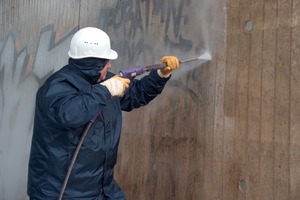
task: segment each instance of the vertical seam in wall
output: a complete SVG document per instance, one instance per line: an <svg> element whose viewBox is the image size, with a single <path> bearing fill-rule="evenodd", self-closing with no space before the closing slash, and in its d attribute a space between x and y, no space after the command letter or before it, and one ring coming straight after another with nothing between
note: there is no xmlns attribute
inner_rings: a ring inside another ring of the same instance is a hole
<svg viewBox="0 0 300 200"><path fill-rule="evenodd" d="M249 42L248 61L247 66L247 89L247 97L246 106L247 110L246 121L246 150L245 154L246 158L245 163L245 170L244 177L247 184L249 179L248 177L249 175L248 169L249 161L249 146L251 141L249 141L249 123L250 105L250 88L251 90L250 81L250 70L251 66L250 65L251 61L252 49L252 32L250 31L247 33L249 34L248 38ZM246 189L245 194L245 198L243 199L247 200L247 196L248 192ZM251 6L250 10L253 10L253 0L251 0ZM249 14L249 20L251 20L251 11ZM240 174L243 176L243 173Z"/></svg>
<svg viewBox="0 0 300 200"><path fill-rule="evenodd" d="M263 0L263 17L262 21L263 25L262 38L262 49L261 66L261 78L260 99L261 97L260 106L260 120L259 143L259 166L258 170L259 182L258 181L259 187L258 185L259 191L259 195L258 199L260 198L261 194L261 178L262 158L262 154L261 150L262 150L261 146L263 145L262 142L262 112L263 106L262 108L263 100L263 74L264 62L263 64L264 58L264 44L265 30L264 25L265 27L265 0Z"/></svg>
<svg viewBox="0 0 300 200"><path fill-rule="evenodd" d="M223 119L223 129L222 134L223 132L222 139L222 194L222 200L223 200L224 196L224 158L224 153L225 149L224 140L226 130L225 126L226 120L226 104L225 93L227 86L227 79L228 79L226 75L227 74L228 60L228 52L227 45L229 36L228 35L228 13L230 5L229 0L227 0L225 3L226 8L225 13L226 20L225 21L225 36L224 36L226 52L225 70L224 75L224 82L223 101L223 110L224 114Z"/></svg>
<svg viewBox="0 0 300 200"><path fill-rule="evenodd" d="M236 142L237 128L237 108L238 86L237 88L238 82L238 75L239 69L238 71L239 62L239 58L238 60L240 53L239 54L240 42L240 33L241 32L237 31L237 51L237 55L236 60L237 58L236 65L236 71L235 96L235 119L234 136L234 147L233 154L234 158L233 156L234 164L234 171L233 175L234 177L234 181L236 184L237 178L237 173L236 166L237 168L236 159L236 146L237 140ZM234 191L232 192L234 192L233 196L233 200L238 199L238 190ZM239 17L240 11L240 1L238 0L238 15ZM240 27L239 28L240 22L240 18L238 17L237 24L238 22L238 31Z"/></svg>
<svg viewBox="0 0 300 200"><path fill-rule="evenodd" d="M77 22L78 26L78 28L79 30L81 26L80 25L81 11L81 0L79 0L79 9L78 14L79 12L78 17L78 24Z"/></svg>
<svg viewBox="0 0 300 200"><path fill-rule="evenodd" d="M224 80L223 97L223 122L222 141L222 166L221 164L222 170L222 200L223 200L224 194L224 159L224 148L225 150L224 144L224 140L226 128L225 129L226 116L226 112L225 95L227 79L227 75L228 57L228 51L227 47L228 41L228 13L229 7L228 9L229 0L227 0L225 3L225 9L227 9L223 12L225 12L225 33L224 40L226 52L226 61L224 62L225 64Z"/></svg>
<svg viewBox="0 0 300 200"><path fill-rule="evenodd" d="M291 94L292 86L292 53L293 35L293 18L294 14L293 10L294 0L291 0L291 17L290 22L291 26L290 31L290 59L289 76L290 80L289 81L289 109L288 130L288 199L290 199L291 195L291 144L290 146L291 140L291 106L292 92Z"/></svg>
<svg viewBox="0 0 300 200"><path fill-rule="evenodd" d="M212 168L213 169L214 161L214 157L215 149L214 151L215 143L215 138L216 130L215 132L216 115L216 98L217 100L215 93L217 89L217 71L217 66L218 61L217 58L219 57L216 57L216 61L214 63L213 67L215 68L214 70L214 74L213 78L214 78L213 84L214 82L213 99L214 103L213 110L213 128L212 151L212 161L211 159ZM211 194L213 194L213 187L214 173L214 169L213 171L212 169L211 181Z"/></svg>
<svg viewBox="0 0 300 200"><path fill-rule="evenodd" d="M275 55L274 72L274 97L273 114L274 112L273 121L273 139L272 137L273 143L273 179L273 183L272 187L273 193L273 200L275 197L275 177L275 160L276 162L275 153L275 127L276 129L275 125L276 119L275 121L276 115L276 94L277 96L276 88L277 66L277 54L278 56L277 50L277 46L278 28L278 0L276 2L276 26L275 39Z"/></svg>
<svg viewBox="0 0 300 200"><path fill-rule="evenodd" d="M225 125L226 112L225 109L225 99L226 81L226 75L227 69L226 71L227 66L228 52L228 50L226 50L226 55L224 55L224 62L222 61L223 64L225 64L224 74L223 91L222 97L223 99L222 105L223 111L223 116L222 129L223 127L222 134L222 151L221 170L221 177L220 177L222 182L221 193L221 199L223 199L224 195L224 185L223 187L224 181L224 143ZM227 41L228 33L227 35L228 19L228 1L224 1L224 18L225 16L224 23L224 39L223 41L224 45L224 49L228 48L227 47Z"/></svg>

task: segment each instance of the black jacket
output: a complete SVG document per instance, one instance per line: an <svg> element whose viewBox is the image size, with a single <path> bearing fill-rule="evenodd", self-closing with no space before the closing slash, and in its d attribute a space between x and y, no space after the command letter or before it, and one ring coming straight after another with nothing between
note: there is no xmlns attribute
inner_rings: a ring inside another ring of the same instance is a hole
<svg viewBox="0 0 300 200"><path fill-rule="evenodd" d="M98 113L98 117L88 132L81 148L73 169L64 194L64 199L79 199L86 200L111 198L112 199L125 199L124 194L113 179L113 169L117 161L118 146L121 132L122 122L122 111L130 111L133 109L147 104L161 92L168 79L169 78L161 78L155 70L140 80L135 79L131 81L131 85L122 98L112 97L107 88L95 82L99 74L99 70L106 64L100 62L98 68L94 66L94 61L88 64L75 62L70 58L69 64L64 67L52 75L39 89L36 96L36 106L31 150L29 163L28 182L28 195L34 199L57 199L74 152L86 124ZM109 73L108 78L114 74Z"/></svg>

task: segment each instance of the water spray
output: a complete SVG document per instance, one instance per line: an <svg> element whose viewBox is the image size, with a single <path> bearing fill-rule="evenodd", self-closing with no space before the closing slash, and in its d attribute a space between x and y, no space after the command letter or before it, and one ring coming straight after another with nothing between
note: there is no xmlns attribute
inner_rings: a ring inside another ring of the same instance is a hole
<svg viewBox="0 0 300 200"><path fill-rule="evenodd" d="M153 70L162 69L166 67L167 66L166 63L159 63L161 64L157 64L146 66L139 66L123 70L120 71L119 74L121 77L130 79L142 74ZM200 60L208 61L212 59L211 54L208 52L206 52L201 55L197 57L186 60L179 61L180 64L191 62L195 61Z"/></svg>

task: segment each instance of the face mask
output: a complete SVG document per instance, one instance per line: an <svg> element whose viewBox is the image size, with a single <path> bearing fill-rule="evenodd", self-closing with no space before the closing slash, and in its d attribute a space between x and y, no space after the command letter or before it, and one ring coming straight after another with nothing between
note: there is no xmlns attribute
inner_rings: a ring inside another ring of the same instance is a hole
<svg viewBox="0 0 300 200"><path fill-rule="evenodd" d="M96 83L100 76L101 76L100 71L102 70L109 60L105 59L96 58L92 58L74 59L70 58L69 61L69 63L77 68L92 84Z"/></svg>

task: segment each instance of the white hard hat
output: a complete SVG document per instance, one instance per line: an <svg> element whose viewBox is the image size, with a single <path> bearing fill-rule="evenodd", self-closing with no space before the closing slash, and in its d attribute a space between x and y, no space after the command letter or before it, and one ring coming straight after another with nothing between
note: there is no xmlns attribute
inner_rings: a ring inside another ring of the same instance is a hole
<svg viewBox="0 0 300 200"><path fill-rule="evenodd" d="M70 48L68 52L68 54L71 58L78 59L90 57L100 58L112 60L117 58L118 56L117 52L111 49L111 45L109 36L103 31L100 29L92 27L81 28L78 32L76 32L71 41Z"/></svg>

